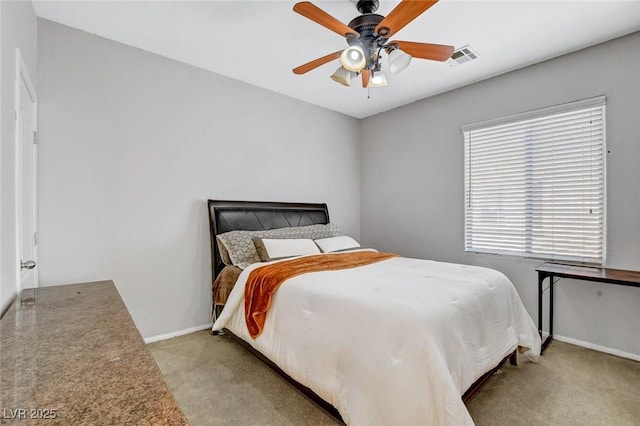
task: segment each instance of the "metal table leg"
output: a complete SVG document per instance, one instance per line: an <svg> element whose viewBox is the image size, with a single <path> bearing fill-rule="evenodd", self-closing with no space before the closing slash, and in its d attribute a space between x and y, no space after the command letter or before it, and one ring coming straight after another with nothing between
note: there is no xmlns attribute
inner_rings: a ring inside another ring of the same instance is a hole
<svg viewBox="0 0 640 426"><path fill-rule="evenodd" d="M541 349L541 354L542 354L552 339L553 335L553 315L554 283L553 274L539 271L538 274L538 330L541 338L542 338L543 326L543 283L545 278L549 277L549 296L550 300L549 309L549 334L546 339L542 342Z"/></svg>

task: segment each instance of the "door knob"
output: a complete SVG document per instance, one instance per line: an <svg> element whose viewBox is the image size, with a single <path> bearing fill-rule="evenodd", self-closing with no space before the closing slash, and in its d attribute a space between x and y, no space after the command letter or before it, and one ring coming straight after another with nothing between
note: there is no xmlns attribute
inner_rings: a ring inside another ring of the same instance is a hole
<svg viewBox="0 0 640 426"><path fill-rule="evenodd" d="M36 262L32 260L28 260L30 261L22 262L21 263L21 269L28 269L30 270L35 268L36 266Z"/></svg>

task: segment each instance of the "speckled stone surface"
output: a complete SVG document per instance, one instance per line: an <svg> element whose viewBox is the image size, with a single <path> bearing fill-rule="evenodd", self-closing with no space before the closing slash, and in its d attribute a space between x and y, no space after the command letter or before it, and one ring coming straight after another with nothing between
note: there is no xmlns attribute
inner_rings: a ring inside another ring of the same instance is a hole
<svg viewBox="0 0 640 426"><path fill-rule="evenodd" d="M0 423L13 423L19 418L19 424L94 424L179 425L188 424L166 383L157 365L145 345L112 281L99 282L24 290L0 321ZM55 409L55 419L42 419L52 414Z"/></svg>

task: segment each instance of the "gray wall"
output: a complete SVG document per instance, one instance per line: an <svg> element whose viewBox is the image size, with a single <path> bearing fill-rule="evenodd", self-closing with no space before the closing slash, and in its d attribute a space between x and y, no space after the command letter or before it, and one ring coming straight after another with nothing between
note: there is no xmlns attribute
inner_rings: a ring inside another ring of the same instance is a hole
<svg viewBox="0 0 640 426"><path fill-rule="evenodd" d="M37 91L37 20L30 0L20 1L0 1L0 141L0 198L1 202L0 217L0 312L6 308L16 294L16 286L18 278L16 265L18 265L16 232L15 173L16 168L15 157L15 93L16 65L15 48L20 48L27 68Z"/></svg>
<svg viewBox="0 0 640 426"><path fill-rule="evenodd" d="M360 213L359 124L357 120L268 91L48 21L39 20L40 137L40 277L42 285L113 279L143 336L150 337L208 323L210 303L210 250L206 198L316 202L328 202L331 217L344 231L358 238Z"/></svg>
<svg viewBox="0 0 640 426"><path fill-rule="evenodd" d="M361 235L364 244L413 256L488 266L504 271L516 285L525 304L536 320L536 261L463 253L463 144L460 125L604 94L608 100L608 253L607 266L640 270L640 173L635 165L640 155L637 126L640 87L636 75L640 65L640 34L635 34L359 121L226 78L41 19L39 23L40 164L40 269L42 285L113 278L144 336L152 336L203 324L208 320L210 271L205 198L328 202L334 222L357 238ZM640 355L640 293L638 289L564 280L558 286L556 332L562 336Z"/></svg>
<svg viewBox="0 0 640 426"><path fill-rule="evenodd" d="M413 256L493 267L511 277L533 319L537 319L537 279L534 268L542 262L464 253L464 149L461 125L600 95L607 95L607 145L610 152L607 157L607 267L640 270L640 135L638 124L640 117L640 32L628 36L399 108L362 121L362 166L361 231L364 244ZM640 289L567 280L562 280L557 286L555 334L633 354L640 355Z"/></svg>

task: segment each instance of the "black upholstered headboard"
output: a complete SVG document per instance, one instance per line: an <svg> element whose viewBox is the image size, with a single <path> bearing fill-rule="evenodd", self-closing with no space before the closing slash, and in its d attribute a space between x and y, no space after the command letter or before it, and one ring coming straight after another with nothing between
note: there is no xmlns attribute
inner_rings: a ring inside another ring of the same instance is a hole
<svg viewBox="0 0 640 426"><path fill-rule="evenodd" d="M212 262L212 276L214 280L224 266L219 253L215 235L234 230L265 230L296 226L304 226L316 224L329 224L329 214L326 204L267 202L208 200Z"/></svg>

